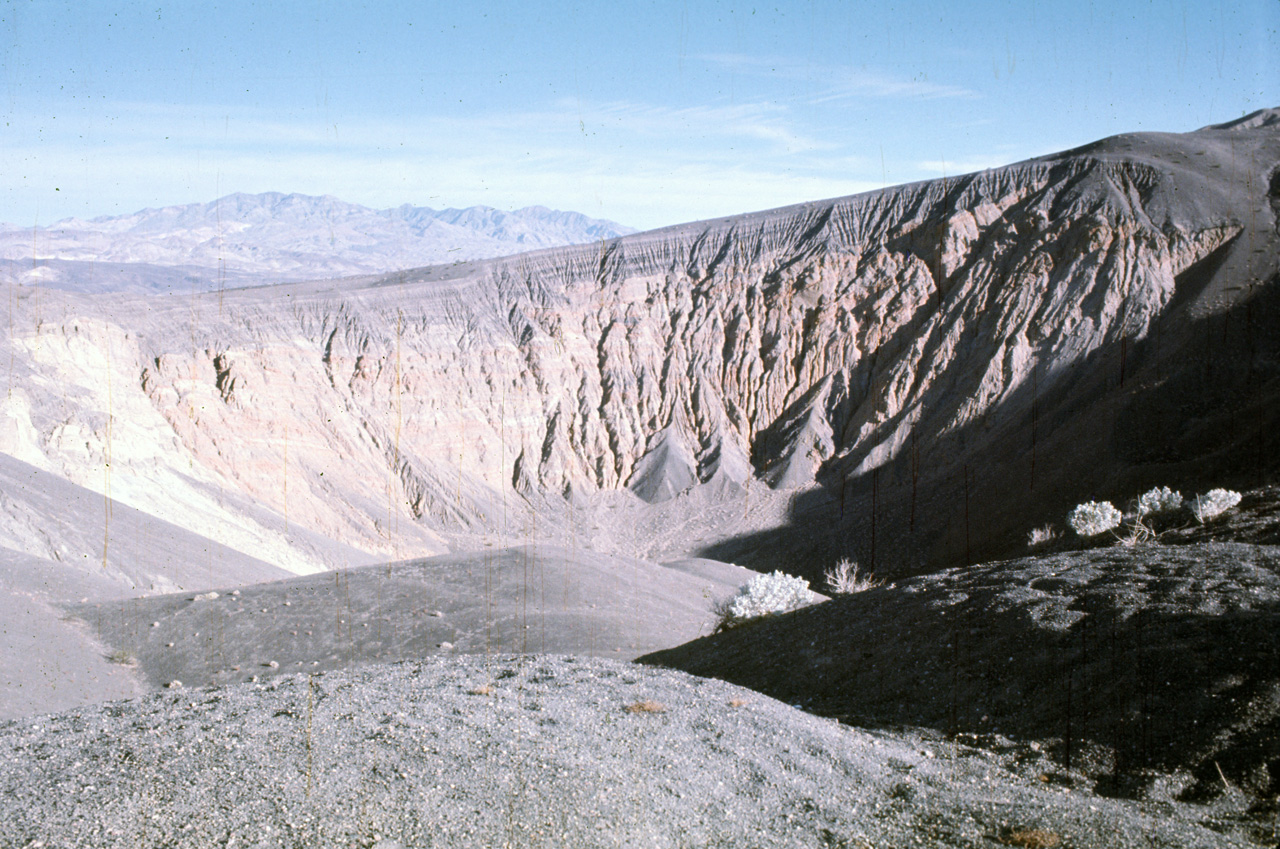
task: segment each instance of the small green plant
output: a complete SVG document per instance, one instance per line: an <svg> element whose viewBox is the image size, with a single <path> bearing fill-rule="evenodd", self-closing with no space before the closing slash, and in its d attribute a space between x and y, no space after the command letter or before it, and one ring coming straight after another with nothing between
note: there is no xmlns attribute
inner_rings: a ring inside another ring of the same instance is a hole
<svg viewBox="0 0 1280 849"><path fill-rule="evenodd" d="M875 580L871 574L859 575L860 564L846 558L841 560L833 567L826 570L824 574L827 588L834 594L849 594L862 592L883 585L882 581Z"/></svg>
<svg viewBox="0 0 1280 849"><path fill-rule="evenodd" d="M1109 502L1087 502L1079 505L1072 510L1068 517L1068 523L1079 536L1088 538L1097 536L1116 527L1121 523L1122 513Z"/></svg>
<svg viewBox="0 0 1280 849"><path fill-rule="evenodd" d="M125 666L132 666L136 664L136 657L130 652L123 649L117 649L106 656L107 660L112 663Z"/></svg>

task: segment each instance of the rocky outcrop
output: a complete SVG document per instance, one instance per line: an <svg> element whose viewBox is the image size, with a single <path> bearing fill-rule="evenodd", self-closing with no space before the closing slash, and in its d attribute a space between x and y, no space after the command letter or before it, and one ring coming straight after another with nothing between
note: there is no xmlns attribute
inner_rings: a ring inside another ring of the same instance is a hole
<svg viewBox="0 0 1280 849"><path fill-rule="evenodd" d="M589 513L596 493L627 489L646 502L665 503L708 485L723 499L737 499L754 480L787 494L793 507L786 527L727 532L706 552L810 572L838 553L852 553L884 570L911 571L989 554L1072 502L1162 477L1265 475L1274 469L1276 269L1280 253L1274 204L1280 136L1270 118L1181 135L1130 135L1001 169L835 200L643 233L597 244L366 278L167 298L84 298L13 287L12 361L39 385L79 385L84 392L33 397L30 417L47 464L88 486L110 442L114 480L176 484L186 501L136 485L130 502L175 522L192 506L244 525L244 501L297 527L366 551L406 556L436 553L457 537L559 536L584 522L634 524L647 508L634 498L618 511ZM74 366L48 352L74 348L96 359ZM1234 428L1206 450L1206 436L1229 420ZM1187 391L1206 404L1173 413ZM68 446L55 435L69 428L86 437Z"/></svg>

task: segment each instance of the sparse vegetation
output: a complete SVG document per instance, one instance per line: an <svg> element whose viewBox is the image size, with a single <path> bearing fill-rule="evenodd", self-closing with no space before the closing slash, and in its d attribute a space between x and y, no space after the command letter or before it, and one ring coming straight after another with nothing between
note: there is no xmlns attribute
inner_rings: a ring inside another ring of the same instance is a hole
<svg viewBox="0 0 1280 849"><path fill-rule="evenodd" d="M1108 501L1096 502L1091 501L1078 505L1071 512L1068 517L1068 523L1079 536L1087 538L1094 537L1116 527L1121 523L1122 513Z"/></svg>
<svg viewBox="0 0 1280 849"><path fill-rule="evenodd" d="M1158 487L1150 490L1142 495L1138 500L1137 511L1139 517L1176 511L1183 506L1184 500L1181 494L1167 487Z"/></svg>
<svg viewBox="0 0 1280 849"><path fill-rule="evenodd" d="M125 666L132 666L136 664L136 657L130 652L124 649L118 649L106 655L106 659L112 663Z"/></svg>
<svg viewBox="0 0 1280 849"><path fill-rule="evenodd" d="M877 581L871 574L859 575L859 564L846 558L841 560L833 567L826 570L824 574L827 588L834 594L849 594L862 592L882 585L883 581Z"/></svg>
<svg viewBox="0 0 1280 849"><path fill-rule="evenodd" d="M774 573L757 575L741 588L736 596L713 604L712 609L718 618L716 631L720 632L737 626L752 619L772 614L788 612L812 604L815 600L807 580L775 570Z"/></svg>
<svg viewBox="0 0 1280 849"><path fill-rule="evenodd" d="M1114 530L1112 532L1118 542L1123 546L1130 547L1156 540L1157 534L1144 520L1143 516L1139 515L1133 519L1125 529L1121 532Z"/></svg>
<svg viewBox="0 0 1280 849"><path fill-rule="evenodd" d="M1178 521L1185 507L1201 525L1237 506L1243 497L1237 492L1218 487L1187 501L1181 493L1166 486L1152 488L1131 502L1130 512L1124 515L1110 502L1088 502L1077 505L1068 515L1068 523L1081 538L1091 539L1109 530L1119 545L1132 546L1160 540L1160 534ZM1047 524L1028 533L1028 546L1035 549L1058 536L1051 525Z"/></svg>
<svg viewBox="0 0 1280 849"><path fill-rule="evenodd" d="M1218 488L1196 497L1190 502L1190 509L1197 520L1202 524L1218 516L1239 504L1242 497L1239 492Z"/></svg>
<svg viewBox="0 0 1280 849"><path fill-rule="evenodd" d="M1061 534L1050 522L1040 527L1034 529L1028 533L1028 547L1035 548L1048 543L1058 538Z"/></svg>

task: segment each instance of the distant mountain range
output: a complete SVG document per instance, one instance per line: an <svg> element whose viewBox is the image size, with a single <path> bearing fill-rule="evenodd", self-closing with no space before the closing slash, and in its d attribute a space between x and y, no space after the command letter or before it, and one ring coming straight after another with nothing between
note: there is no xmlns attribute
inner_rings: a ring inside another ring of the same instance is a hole
<svg viewBox="0 0 1280 849"><path fill-rule="evenodd" d="M378 273L449 262L509 255L537 249L605 240L635 232L633 228L572 212L533 206L509 212L485 206L439 210L409 205L379 211L335 198L270 192L256 195L236 193L208 203L148 209L126 216L63 220L47 227L25 228L0 224L0 267L21 282L83 291L198 289Z"/></svg>

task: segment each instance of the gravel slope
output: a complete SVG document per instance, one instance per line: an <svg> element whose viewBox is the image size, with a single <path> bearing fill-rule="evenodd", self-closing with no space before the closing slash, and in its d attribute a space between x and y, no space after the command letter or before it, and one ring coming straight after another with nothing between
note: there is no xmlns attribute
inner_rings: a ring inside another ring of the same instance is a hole
<svg viewBox="0 0 1280 849"><path fill-rule="evenodd" d="M1073 847L1217 847L1246 845L1187 818L1188 806L1110 801L1079 789L1077 776L1053 768L1029 747L977 749L918 732L891 734L855 730L723 682L609 660L526 656L436 659L197 690L183 690L0 725L0 846L211 846L516 847L694 846L934 847L1049 846L1048 834Z"/></svg>

